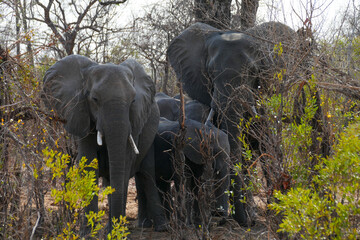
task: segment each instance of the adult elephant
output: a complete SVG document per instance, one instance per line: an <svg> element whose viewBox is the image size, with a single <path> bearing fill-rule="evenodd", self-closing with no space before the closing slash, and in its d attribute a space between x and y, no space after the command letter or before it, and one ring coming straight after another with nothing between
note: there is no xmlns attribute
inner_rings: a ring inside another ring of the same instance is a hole
<svg viewBox="0 0 360 240"><path fill-rule="evenodd" d="M89 160L99 159L99 171L96 172L98 176L105 178L116 191L109 196L109 215L110 227L112 217L118 218L122 215L125 216L125 211L129 178L135 175L139 195L145 195L156 230L160 231L165 229L165 219L154 180L154 157L152 145L157 129L159 120L159 110L154 99L155 87L153 82L139 63L132 59L128 59L119 65L109 64L99 64L86 57L78 55L71 55L60 60L48 69L44 78L44 90L43 99L48 108L53 109L65 122L64 127L71 134L77 137L78 149L78 159L84 156ZM98 211L97 197L96 195L86 211Z"/></svg>
<svg viewBox="0 0 360 240"><path fill-rule="evenodd" d="M185 159L185 176L187 180L187 190L193 194L194 199L187 201L187 219L188 223L194 223L197 227L201 222L200 211L198 199L198 187L202 185L202 179L210 177L203 175L207 163L213 171L210 178L205 180L211 180L215 183L212 184L214 193L214 212L223 216L227 216L228 210L228 196L225 192L228 190L230 182L229 172L230 148L227 136L224 132L214 127L209 127L197 121L190 119L185 120L186 129L184 153ZM179 121L172 121L165 118L160 118L158 132L154 141L156 165L156 182L159 189L161 198L168 213L170 212L169 201L172 197L166 196L170 193L171 181L174 180L175 186L178 188L181 176L178 175L178 169L176 170L173 162L174 150L174 140L180 129ZM212 201L207 198L207 202ZM191 218L191 212L193 213Z"/></svg>
<svg viewBox="0 0 360 240"><path fill-rule="evenodd" d="M155 99L158 105L160 113L160 117L163 117L169 120L175 121L179 119L180 113L180 100L169 96L161 92L156 94ZM195 120L199 122L205 122L206 119L209 113L209 107L203 104L196 100L188 99L185 103L185 116L187 119L191 119Z"/></svg>
<svg viewBox="0 0 360 240"><path fill-rule="evenodd" d="M196 23L186 29L170 43L167 53L170 62L177 76L178 80L182 82L183 88L189 96L211 107L207 123L213 120L213 115L216 118L214 124L218 126L228 134L231 151L231 157L234 165L238 163L247 164L241 160L241 144L238 139L240 133L238 127L241 118L247 119L257 114L255 97L260 91L265 92L271 88L272 81L276 72L292 64L292 44L295 40L296 34L292 29L283 24L275 22L267 22L249 29L245 32L223 31L202 23ZM243 181L234 174L233 177L235 181L234 196L235 213L234 218L242 225L252 225L252 214L240 199L246 196L246 192L241 190ZM245 199L251 199L248 195Z"/></svg>

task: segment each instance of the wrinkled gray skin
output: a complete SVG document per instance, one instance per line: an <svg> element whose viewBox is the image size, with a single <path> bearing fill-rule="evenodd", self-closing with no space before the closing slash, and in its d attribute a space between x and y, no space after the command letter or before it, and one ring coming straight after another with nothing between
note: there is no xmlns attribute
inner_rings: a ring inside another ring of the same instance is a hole
<svg viewBox="0 0 360 240"><path fill-rule="evenodd" d="M197 226L201 224L199 206L196 198L199 184L201 184L200 179L204 171L205 164L209 162L213 169L213 179L217 182L214 186L215 195L217 199L213 199L215 207L217 213L223 216L227 216L228 208L228 195L224 193L229 187L230 179L229 174L230 148L226 133L214 127L210 128L197 121L189 119L185 120L186 130L184 153L186 160L186 174L188 185L188 191L192 191L195 196L191 205L191 201L187 201L188 215L192 206L193 220L189 214L187 217L188 224L193 223ZM170 193L170 181L174 180L175 186L178 187L179 181L179 177L174 170L173 159L174 152L173 147L174 138L180 129L178 121L171 121L164 118L160 118L158 132L154 140L156 165L156 182L167 213L171 213L168 197ZM200 153L208 150L203 149L205 142L210 149L210 157Z"/></svg>
<svg viewBox="0 0 360 240"><path fill-rule="evenodd" d="M287 64L292 65L291 57L287 58L286 55L292 55L288 47L295 41L296 33L287 26L276 22L268 22L241 32L222 31L203 23L196 23L183 31L179 36L172 40L167 52L168 58L174 70L186 93L192 98L197 100L206 105L211 107L211 112L216 116L210 115L208 119L207 124L211 121L228 134L231 151L231 159L234 164L241 162L241 145L238 140L239 132L237 125L241 118L248 118L256 114L256 106L254 95L258 95L258 90L267 91L273 77L274 72ZM240 190L242 181L239 177L233 176L235 182L234 197L235 213L234 218L239 224L247 226L253 224L252 214L247 211L248 207L238 200L246 193ZM280 61L274 52L274 45L281 43L285 49Z"/></svg>
<svg viewBox="0 0 360 240"><path fill-rule="evenodd" d="M156 187L154 183L154 155L152 143L157 130L159 118L159 110L154 99L155 91L154 83L141 66L134 59L128 59L119 65L109 64L98 64L83 56L71 55L60 60L47 70L44 79L44 90L43 99L48 108L53 110L62 118L66 120L64 127L71 134L77 137L78 149L78 160L84 155L88 160L99 159L99 170L96 177L102 177L109 182L111 187L115 188L115 192L109 196L109 220L113 217L125 216L125 211L129 178L135 175L139 197L139 201L145 198L151 210L150 215L154 222L156 230L164 230L165 219ZM86 211L98 211L98 198L96 196ZM140 154L136 154L135 149L131 143L130 137L131 135ZM103 136L97 138L97 131ZM86 232L89 229L82 229Z"/></svg>
<svg viewBox="0 0 360 240"><path fill-rule="evenodd" d="M179 119L180 113L180 100L169 96L161 92L155 94L155 99L158 105L160 113L160 117L163 117L169 120L175 121ZM195 120L199 122L205 122L206 119L209 113L209 107L203 104L196 100L188 99L185 103L185 116L187 119L191 119Z"/></svg>

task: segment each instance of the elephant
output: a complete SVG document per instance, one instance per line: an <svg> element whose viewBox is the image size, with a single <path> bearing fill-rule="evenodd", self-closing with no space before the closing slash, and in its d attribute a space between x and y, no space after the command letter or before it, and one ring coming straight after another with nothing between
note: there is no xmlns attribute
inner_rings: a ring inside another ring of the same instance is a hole
<svg viewBox="0 0 360 240"><path fill-rule="evenodd" d="M154 98L155 94L155 86L152 80L146 73L141 65L135 59L128 59L118 65L109 63L105 64L99 64L82 55L70 55L58 61L46 71L43 81L43 100L49 109L53 109L56 114L65 120L64 128L77 139L78 151L77 160L84 156L89 160L98 159L99 168L96 172L97 178L102 177L116 191L109 196L109 231L112 227L111 222L112 217L118 218L125 215L128 184L130 178L135 175L138 194L140 200L146 198L156 231L163 231L166 227L166 220L155 183L155 168L153 142L158 127L159 117L159 111ZM86 212L93 211L98 211L98 199L96 195L90 205L86 208ZM83 225L82 230L86 233L87 229Z"/></svg>
<svg viewBox="0 0 360 240"><path fill-rule="evenodd" d="M159 108L160 116L160 117L164 117L171 120L175 120L179 117L180 100L175 99L165 94L165 93L160 92L155 94L155 100Z"/></svg>
<svg viewBox="0 0 360 240"><path fill-rule="evenodd" d="M157 92L155 95L155 101L157 101L161 99L171 99L172 97L163 92Z"/></svg>
<svg viewBox="0 0 360 240"><path fill-rule="evenodd" d="M188 96L185 94L183 94L184 100L186 104L187 102L192 100L194 99L192 99ZM174 95L173 98L180 100L181 96L179 92L178 94Z"/></svg>
<svg viewBox="0 0 360 240"><path fill-rule="evenodd" d="M203 176L205 165L210 163L213 171L212 177L215 182L213 187L214 193L214 213L223 216L227 216L228 210L228 194L224 193L229 189L230 179L229 170L230 152L230 148L227 136L224 132L214 127L211 128L197 121L190 119L185 119L186 130L184 151L186 168L185 175L188 183L186 188L195 195L193 202L187 201L187 211L188 215L186 220L188 224L193 223L197 226L201 225L198 197L198 186L201 185L201 177L206 178L210 176ZM155 155L155 163L156 181L164 207L170 213L170 204L167 197L170 192L171 180L174 180L175 187L179 187L180 177L175 169L173 160L174 152L174 136L178 133L180 126L178 121L172 121L161 117L157 133L154 141ZM191 217L191 208L193 211L193 220Z"/></svg>
<svg viewBox="0 0 360 240"><path fill-rule="evenodd" d="M180 113L180 100L169 96L164 93L157 93L155 97L157 103L160 111L160 117L164 117L170 120L175 121L179 119ZM185 103L185 116L187 119L191 119L195 120L199 122L205 122L206 118L209 113L209 107L203 104L196 100L188 99Z"/></svg>
<svg viewBox="0 0 360 240"><path fill-rule="evenodd" d="M247 120L251 117L259 116L259 110L256 106L256 96L272 89L271 86L274 75L278 70L294 64L293 50L297 48L292 45L297 41L296 32L286 25L276 22L267 22L249 29L243 32L229 31L223 31L203 23L195 23L186 29L178 36L173 39L168 47L167 54L170 63L176 74L177 78L181 83L186 94L211 108L206 124L214 124L228 134L231 156L233 165L240 163L246 165L241 156L241 144L238 139L240 132L238 126L241 118ZM253 224L255 215L250 209L250 205L239 200L244 195L247 199L251 199L242 188L243 181L246 177L242 172L242 179L235 174L231 174L234 181L234 203L235 213L233 217L240 225L248 226ZM279 51L280 47L283 52Z"/></svg>

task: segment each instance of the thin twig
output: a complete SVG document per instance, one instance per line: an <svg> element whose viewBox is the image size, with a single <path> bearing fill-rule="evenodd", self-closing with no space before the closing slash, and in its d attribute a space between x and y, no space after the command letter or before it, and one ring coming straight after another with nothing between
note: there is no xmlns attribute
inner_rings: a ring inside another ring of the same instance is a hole
<svg viewBox="0 0 360 240"><path fill-rule="evenodd" d="M261 154L247 169L249 175L251 175L250 173L250 169L256 164L259 159L265 156L269 157L275 160L276 160L272 155L265 153Z"/></svg>
<svg viewBox="0 0 360 240"><path fill-rule="evenodd" d="M30 240L32 240L36 231L37 228L39 224L41 216L40 213L41 212L37 212L38 216L36 223L32 231L32 233L30 237Z"/></svg>

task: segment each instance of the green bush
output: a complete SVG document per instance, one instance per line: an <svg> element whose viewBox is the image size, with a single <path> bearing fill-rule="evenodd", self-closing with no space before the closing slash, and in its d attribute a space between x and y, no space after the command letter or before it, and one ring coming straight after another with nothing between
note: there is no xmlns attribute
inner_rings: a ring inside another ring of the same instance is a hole
<svg viewBox="0 0 360 240"><path fill-rule="evenodd" d="M99 196L100 191L96 179L95 169L99 166L96 158L90 162L84 157L80 160L78 164L68 168L68 164L70 163L70 156L56 151L44 149L43 153L46 163L52 174L52 180L56 179L60 184L60 188L51 188L51 195L54 200L54 204L60 209L70 214L66 221L57 224L62 224L62 232L56 237L59 239L79 239L79 220L84 212L85 207L89 205L95 195ZM90 236L95 237L105 228L106 222L104 219L105 214L105 210L100 210L98 213L90 212L86 215L88 225L91 229ZM113 225L112 232L108 234L107 239L126 239L128 234L126 224L127 224L126 217L122 215L120 219L112 219ZM112 187L108 187L102 192L100 200L102 202L107 196L115 191ZM37 172L34 172L34 176L36 177Z"/></svg>
<svg viewBox="0 0 360 240"><path fill-rule="evenodd" d="M270 208L279 213L283 214L284 218L278 231L288 233L292 238L313 239L355 239L359 235L360 203L360 120L359 122L349 125L347 128L339 137L338 142L334 147L334 152L332 156L322 160L316 167L318 171L318 175L314 177L310 185L298 187L290 190L285 194L277 191L274 195L278 202L270 204Z"/></svg>

